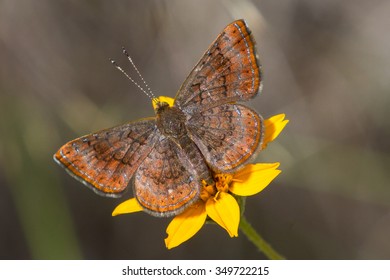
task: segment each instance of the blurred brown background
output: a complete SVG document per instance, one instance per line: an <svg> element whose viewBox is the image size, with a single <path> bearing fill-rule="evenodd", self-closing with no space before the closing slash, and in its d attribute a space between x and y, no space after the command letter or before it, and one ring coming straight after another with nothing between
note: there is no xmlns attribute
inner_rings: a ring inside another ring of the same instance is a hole
<svg viewBox="0 0 390 280"><path fill-rule="evenodd" d="M385 0L364 1L359 0L205 1L174 0L170 1L64 1L0 0L0 259L246 259L265 258L242 236L232 239L219 227L207 225L195 237L178 248L168 251L164 246L165 231L170 219L158 219L143 213L111 217L111 212L118 203L132 196L130 192L118 200L98 196L72 178L52 160L52 156L61 145L81 135L153 114L150 101L109 63L109 58L115 58L126 70L130 67L120 48L125 46L156 95L173 96L199 58L221 30L234 19L245 18L253 32L264 69L265 79L263 94L250 104L266 118L279 113L286 113L290 122L281 136L258 157L257 162L281 162L282 173L264 192L247 200L246 215L256 229L281 253L290 259L390 259L390 243L389 134L390 82L390 2Z"/></svg>

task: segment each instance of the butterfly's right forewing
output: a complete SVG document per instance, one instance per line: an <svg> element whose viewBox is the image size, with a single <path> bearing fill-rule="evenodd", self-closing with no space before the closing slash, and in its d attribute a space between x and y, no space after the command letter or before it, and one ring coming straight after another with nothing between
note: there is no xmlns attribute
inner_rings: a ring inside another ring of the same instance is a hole
<svg viewBox="0 0 390 280"><path fill-rule="evenodd" d="M209 48L185 81L176 96L174 105L182 110L187 118L186 126L190 136L202 153L207 163L214 172L230 173L238 170L255 157L260 148L264 131L261 116L248 107L238 104L238 102L246 101L254 97L260 92L262 83L261 67L257 57L254 39L244 20L237 20L226 27Z"/></svg>
<svg viewBox="0 0 390 280"><path fill-rule="evenodd" d="M254 39L244 20L238 20L227 26L211 45L187 78L179 90L175 99L175 106L189 114L228 102L243 101L249 100L257 95L261 89L262 78L261 73L261 67L257 58Z"/></svg>

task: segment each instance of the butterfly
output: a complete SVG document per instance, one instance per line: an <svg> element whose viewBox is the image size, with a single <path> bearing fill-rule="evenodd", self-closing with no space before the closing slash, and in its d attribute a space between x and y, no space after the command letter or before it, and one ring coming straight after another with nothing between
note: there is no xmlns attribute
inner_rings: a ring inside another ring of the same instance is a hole
<svg viewBox="0 0 390 280"><path fill-rule="evenodd" d="M257 57L254 40L244 20L237 20L226 26L210 46L179 89L172 106L163 101L158 101L155 110L155 116L134 121L80 137L63 145L54 155L54 160L63 167L74 177L99 194L112 197L119 197L131 184L136 199L146 212L155 216L166 217L179 214L199 198L202 186L202 181L211 182L213 173L231 173L239 169L255 157L261 146L264 130L262 117L250 107L237 103L249 100L258 95L262 87L261 67Z"/></svg>

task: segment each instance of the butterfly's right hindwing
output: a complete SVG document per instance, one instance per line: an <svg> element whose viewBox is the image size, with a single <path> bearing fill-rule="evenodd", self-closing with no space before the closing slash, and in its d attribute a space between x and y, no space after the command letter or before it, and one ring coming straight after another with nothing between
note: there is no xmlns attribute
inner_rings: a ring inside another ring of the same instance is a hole
<svg viewBox="0 0 390 280"><path fill-rule="evenodd" d="M252 109L241 104L223 104L198 113L191 117L187 126L190 135L202 153L210 167L216 173L230 173L236 171L252 160L260 149L264 133L262 117Z"/></svg>

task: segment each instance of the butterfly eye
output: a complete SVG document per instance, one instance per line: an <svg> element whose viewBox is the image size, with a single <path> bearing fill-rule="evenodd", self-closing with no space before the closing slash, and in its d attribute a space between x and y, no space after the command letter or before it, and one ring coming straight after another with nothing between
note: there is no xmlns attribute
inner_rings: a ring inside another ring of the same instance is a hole
<svg viewBox="0 0 390 280"><path fill-rule="evenodd" d="M157 101L154 107L156 113L157 115L159 111L160 112L164 110L170 106L167 102L163 101Z"/></svg>

